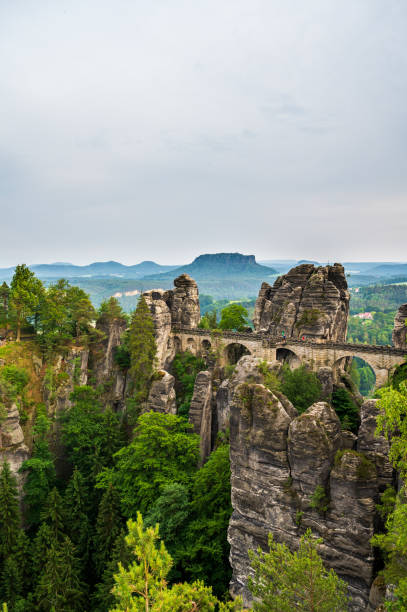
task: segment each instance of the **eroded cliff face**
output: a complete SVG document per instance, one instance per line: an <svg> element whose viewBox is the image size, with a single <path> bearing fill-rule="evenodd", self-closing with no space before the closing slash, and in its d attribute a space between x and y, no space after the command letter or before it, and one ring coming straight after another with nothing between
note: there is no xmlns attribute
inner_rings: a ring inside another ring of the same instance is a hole
<svg viewBox="0 0 407 612"><path fill-rule="evenodd" d="M174 280L175 289L165 291L160 289L147 291L143 295L150 309L154 322L157 347L157 360L160 368L167 368L175 356L176 348L171 337L171 327L179 327L196 328L200 320L200 312L198 287L195 281L185 273Z"/></svg>
<svg viewBox="0 0 407 612"><path fill-rule="evenodd" d="M212 422L213 402L212 379L212 375L210 371L203 371L198 373L195 382L193 395L190 406L189 415L189 422L192 424L194 433L200 434L200 449L201 465L209 456L211 451L212 439Z"/></svg>
<svg viewBox="0 0 407 612"><path fill-rule="evenodd" d="M364 402L361 412L361 424L358 437L341 430L339 419L329 403L320 401L298 416L259 381L258 368L252 358L245 358L246 362L232 393L230 404L230 433L233 513L229 525L230 558L233 571L231 590L234 595L242 595L248 604L252 598L246 586L250 567L247 550L259 547L267 549L267 535L271 531L278 542L285 542L293 551L298 547L299 539L307 528L311 528L314 534L323 538L320 553L328 567L332 567L348 584L352 601L350 609L355 612L367 609L370 589L374 576L374 553L369 543L377 519L375 506L380 492L392 481L392 471L387 458L388 447L385 438L374 438L374 426L377 413L376 400ZM316 505L315 492L317 488L327 496Z"/></svg>
<svg viewBox="0 0 407 612"><path fill-rule="evenodd" d="M292 269L286 274L278 278L272 287L267 283L262 284L256 303L254 317L254 324L256 332L266 332L280 337L284 331L287 338L291 337L298 338L305 334L308 338L318 340L345 341L346 335L349 310L349 294L343 266L337 263L332 266L316 267L311 264L303 264Z"/></svg>
<svg viewBox="0 0 407 612"><path fill-rule="evenodd" d="M3 405L0 423L0 466L6 461L9 463L11 472L16 476L20 491L23 481L23 475L18 472L23 463L29 456L29 450L24 441L24 434L20 422L20 417L17 405L14 402L8 405Z"/></svg>
<svg viewBox="0 0 407 612"><path fill-rule="evenodd" d="M399 308L396 314L394 322L394 327L392 335L392 340L394 347L403 349L407 347L407 328L406 324L407 320L407 304L402 304Z"/></svg>

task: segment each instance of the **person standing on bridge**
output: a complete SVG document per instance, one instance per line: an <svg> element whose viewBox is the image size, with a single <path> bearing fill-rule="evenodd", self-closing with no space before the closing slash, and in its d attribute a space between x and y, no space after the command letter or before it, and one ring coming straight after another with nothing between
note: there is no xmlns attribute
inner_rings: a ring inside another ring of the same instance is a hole
<svg viewBox="0 0 407 612"><path fill-rule="evenodd" d="M286 335L284 329L282 332L282 343L285 344L286 342Z"/></svg>

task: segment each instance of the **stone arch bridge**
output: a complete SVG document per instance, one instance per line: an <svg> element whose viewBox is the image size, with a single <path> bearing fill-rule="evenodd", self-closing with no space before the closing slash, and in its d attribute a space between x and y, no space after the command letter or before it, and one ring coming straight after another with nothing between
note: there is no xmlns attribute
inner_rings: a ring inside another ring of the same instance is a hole
<svg viewBox="0 0 407 612"><path fill-rule="evenodd" d="M388 346L375 346L349 343L319 342L307 340L303 341L289 338L285 341L262 333L243 333L227 331L220 333L202 329L177 328L172 330L172 334L175 351L182 351L189 350L193 353L204 355L211 351L215 351L224 365L228 363L235 363L239 357L247 353L268 361L280 360L288 362L292 367L303 363L316 370L324 366L330 366L335 370L343 364L346 358L359 357L370 365L376 377L376 388L386 384L390 376L398 366L407 361L406 355L407 351Z"/></svg>

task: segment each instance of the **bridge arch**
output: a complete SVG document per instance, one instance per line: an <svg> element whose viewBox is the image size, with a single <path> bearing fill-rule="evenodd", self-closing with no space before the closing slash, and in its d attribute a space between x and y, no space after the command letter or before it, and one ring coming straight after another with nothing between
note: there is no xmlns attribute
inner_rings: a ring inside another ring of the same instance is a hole
<svg viewBox="0 0 407 612"><path fill-rule="evenodd" d="M186 341L186 350L190 352L195 355L196 355L197 351L197 343L195 338L193 337L188 337Z"/></svg>
<svg viewBox="0 0 407 612"><path fill-rule="evenodd" d="M353 354L349 354L336 359L333 365L334 372L340 368L350 373L350 369L354 364L357 370L359 381L358 387L360 392L363 396L368 396L379 384L383 384L383 378L383 374L374 363L370 363L365 354L361 356ZM387 369L385 371L384 376L387 380L388 374Z"/></svg>
<svg viewBox="0 0 407 612"><path fill-rule="evenodd" d="M211 350L212 346L211 342L209 340L205 339L203 339L201 345L202 351L203 353L207 353Z"/></svg>
<svg viewBox="0 0 407 612"><path fill-rule="evenodd" d="M279 347L276 351L276 359L282 363L288 365L291 369L295 369L301 365L301 360L296 353L292 350L285 347Z"/></svg>
<svg viewBox="0 0 407 612"><path fill-rule="evenodd" d="M229 342L225 347L223 353L225 362L229 365L233 365L237 363L242 356L247 355L251 355L251 351L243 343L235 342Z"/></svg>

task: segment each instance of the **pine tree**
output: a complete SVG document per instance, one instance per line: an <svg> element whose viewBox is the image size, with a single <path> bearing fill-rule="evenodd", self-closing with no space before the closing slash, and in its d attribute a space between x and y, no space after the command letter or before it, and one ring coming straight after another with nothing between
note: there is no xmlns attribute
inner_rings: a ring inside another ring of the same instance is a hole
<svg viewBox="0 0 407 612"><path fill-rule="evenodd" d="M44 409L40 409L33 428L33 435L34 439L33 450L31 458L23 462L21 469L22 472L28 472L24 487L24 492L25 496L24 500L27 507L27 517L28 523L32 526L39 525L41 509L55 481L56 476L52 453L49 447L48 437L48 433L50 429L50 422Z"/></svg>
<svg viewBox="0 0 407 612"><path fill-rule="evenodd" d="M41 515L41 520L50 527L50 531L53 541L60 541L65 534L65 516L62 498L57 489L54 487L49 494L42 510Z"/></svg>
<svg viewBox="0 0 407 612"><path fill-rule="evenodd" d="M21 337L21 329L22 325L27 318L34 315L44 292L44 288L41 282L29 268L24 264L17 266L10 286L10 299L9 304L15 316L17 331L16 341L20 341Z"/></svg>
<svg viewBox="0 0 407 612"><path fill-rule="evenodd" d="M0 580L0 600L7 601L13 610L14 609L14 605L17 599L21 597L23 588L23 578L21 574L17 559L14 555L9 555L4 562Z"/></svg>
<svg viewBox="0 0 407 612"><path fill-rule="evenodd" d="M143 296L142 296L139 301L136 309L132 315L129 333L129 346L131 366L129 371L137 401L144 401L147 397L150 383L153 373L157 349L155 340L154 323L148 306Z"/></svg>
<svg viewBox="0 0 407 612"><path fill-rule="evenodd" d="M76 467L66 489L64 499L65 503L66 531L75 547L77 555L83 569L87 566L89 559L91 535L91 525L88 517L89 511L89 501L90 499L89 492L82 475Z"/></svg>
<svg viewBox="0 0 407 612"><path fill-rule="evenodd" d="M112 594L112 589L114 585L114 575L117 571L119 561L126 569L131 560L132 554L126 542L124 529L121 530L114 543L111 557L102 574L101 582L96 585L92 600L92 609L95 612L106 612L106 610L110 610L114 603L114 598Z"/></svg>
<svg viewBox="0 0 407 612"><path fill-rule="evenodd" d="M99 507L98 515L96 523L96 533L94 539L95 549L94 560L96 569L98 576L102 576L103 572L106 567L108 562L112 555L115 543L121 531L122 521L120 510L120 500L117 491L110 483L103 494Z"/></svg>
<svg viewBox="0 0 407 612"><path fill-rule="evenodd" d="M6 282L2 282L4 283L0 286L0 326L4 326L7 331L8 325L8 313L9 299L10 289Z"/></svg>
<svg viewBox="0 0 407 612"><path fill-rule="evenodd" d="M111 323L116 320L126 321L126 316L120 305L119 301L113 296L108 299L102 302L99 309L97 323Z"/></svg>
<svg viewBox="0 0 407 612"><path fill-rule="evenodd" d="M35 597L39 611L49 612L50 610L54 612L74 612L84 610L83 605L84 589L79 577L79 567L73 544L69 538L65 536L60 543L53 542L47 552L43 571L39 579L37 588L35 592Z"/></svg>
<svg viewBox="0 0 407 612"><path fill-rule="evenodd" d="M335 573L332 569L328 571L324 566L317 552L318 545L322 543L322 539L314 539L309 528L301 539L298 552L291 553L285 544L276 543L270 533L269 538L269 552L264 552L259 549L256 553L249 551L251 566L254 571L254 576L249 578L249 588L254 597L254 611L259 612L291 612L294 608L306 612L341 612L347 609L346 585Z"/></svg>
<svg viewBox="0 0 407 612"><path fill-rule="evenodd" d="M8 462L4 462L0 475L0 560L4 560L12 552L13 548L16 544L19 535L21 518L19 508L18 496L16 479L11 473Z"/></svg>

